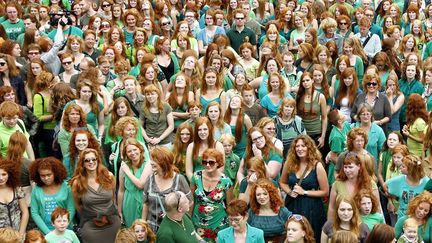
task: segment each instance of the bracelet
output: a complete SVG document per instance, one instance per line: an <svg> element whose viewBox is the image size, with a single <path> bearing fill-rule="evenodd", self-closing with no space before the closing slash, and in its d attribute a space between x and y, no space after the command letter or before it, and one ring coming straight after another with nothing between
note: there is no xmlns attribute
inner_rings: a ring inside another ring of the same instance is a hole
<svg viewBox="0 0 432 243"><path fill-rule="evenodd" d="M307 196L308 195L308 191L304 191L304 194L303 195Z"/></svg>

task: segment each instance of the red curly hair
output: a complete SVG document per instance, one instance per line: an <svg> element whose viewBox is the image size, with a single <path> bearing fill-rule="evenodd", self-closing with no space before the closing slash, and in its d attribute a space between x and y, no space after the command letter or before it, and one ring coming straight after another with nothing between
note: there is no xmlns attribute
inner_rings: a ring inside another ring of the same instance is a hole
<svg viewBox="0 0 432 243"><path fill-rule="evenodd" d="M416 119L421 118L427 123L428 121L428 113L426 109L426 105L423 101L423 99L421 95L416 93L414 93L409 96L407 106L407 123L405 123L409 126L412 125L415 121Z"/></svg>
<svg viewBox="0 0 432 243"><path fill-rule="evenodd" d="M7 180L6 185L11 188L14 189L20 186L20 168L16 165L15 161L4 159L0 159L0 169L4 170L8 175L8 179Z"/></svg>
<svg viewBox="0 0 432 243"><path fill-rule="evenodd" d="M306 159L307 161L307 169L314 168L316 163L320 161L321 161L321 157L322 157L320 152L317 148L314 141L307 135L300 135L295 138L291 144L286 161L285 162L284 167L286 167L288 173L296 173L300 168L300 160L297 155L295 149L297 142L301 140L304 143L308 150Z"/></svg>
<svg viewBox="0 0 432 243"><path fill-rule="evenodd" d="M73 176L70 182L71 187L73 196L76 202L80 202L82 196L88 189L88 183L87 172L84 166L84 161L85 155L92 153L94 154L97 160L97 171L96 182L100 184L104 189L109 190L114 190L116 183L115 177L111 175L107 168L103 164L102 159L102 155L95 149L88 148L81 152L79 160Z"/></svg>
<svg viewBox="0 0 432 243"><path fill-rule="evenodd" d="M256 197L256 191L258 187L263 189L268 192L270 199L270 208L271 208L273 212L278 213L280 209L283 205L284 204L279 191L274 185L271 181L266 178L263 178L258 180L255 184L253 184L250 194L250 207L252 211L256 214L259 214L260 210L260 205L257 200Z"/></svg>
<svg viewBox="0 0 432 243"><path fill-rule="evenodd" d="M51 170L54 175L54 183L58 185L62 183L67 177L67 172L62 162L57 159L53 157L48 157L46 158L40 158L31 163L29 168L30 176L31 180L35 182L39 187L42 187L46 184L41 180L39 172L41 170Z"/></svg>

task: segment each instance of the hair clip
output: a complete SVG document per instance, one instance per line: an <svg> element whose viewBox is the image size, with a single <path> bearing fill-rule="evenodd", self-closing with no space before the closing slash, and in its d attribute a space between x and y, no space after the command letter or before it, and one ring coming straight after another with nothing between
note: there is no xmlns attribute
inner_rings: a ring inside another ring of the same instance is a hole
<svg viewBox="0 0 432 243"><path fill-rule="evenodd" d="M415 162L418 164L416 165L421 165L421 161L419 160Z"/></svg>

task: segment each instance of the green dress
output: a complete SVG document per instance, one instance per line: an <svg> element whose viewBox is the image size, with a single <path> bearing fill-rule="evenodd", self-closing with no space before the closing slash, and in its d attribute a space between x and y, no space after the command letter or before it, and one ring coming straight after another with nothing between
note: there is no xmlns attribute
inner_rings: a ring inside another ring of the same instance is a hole
<svg viewBox="0 0 432 243"><path fill-rule="evenodd" d="M141 218L143 205L143 195L142 197L143 189L136 188L136 186L125 173L124 180L124 187L125 187L122 210L124 223L125 223L126 227L131 227L131 226L135 220ZM140 178L146 164L146 159L137 171L133 172L135 177ZM133 169L130 167L131 171Z"/></svg>
<svg viewBox="0 0 432 243"><path fill-rule="evenodd" d="M228 226L228 221L226 211L226 199L227 193L232 184L231 180L224 175L221 176L217 185L213 190L208 192L204 190L202 179L202 171L197 171L192 178L192 184L196 186L194 193L195 202L194 203L193 216L192 220L195 226L196 232L208 242L216 242L217 233Z"/></svg>
<svg viewBox="0 0 432 243"><path fill-rule="evenodd" d="M245 125L243 124L241 140L239 141L235 140L236 144L234 148L233 149L234 154L241 158L243 157L246 150L247 136L247 129ZM235 132L236 126L234 125L230 125L231 129L231 133L235 136Z"/></svg>

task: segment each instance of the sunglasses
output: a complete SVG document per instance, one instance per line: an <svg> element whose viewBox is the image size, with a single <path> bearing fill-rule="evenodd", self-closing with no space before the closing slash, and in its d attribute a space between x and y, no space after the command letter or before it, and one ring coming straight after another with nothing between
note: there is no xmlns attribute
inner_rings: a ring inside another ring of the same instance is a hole
<svg viewBox="0 0 432 243"><path fill-rule="evenodd" d="M101 6L106 7L112 6L109 4L104 4Z"/></svg>
<svg viewBox="0 0 432 243"><path fill-rule="evenodd" d="M69 65L73 62L71 61L66 61L68 62L63 62L64 65Z"/></svg>
<svg viewBox="0 0 432 243"><path fill-rule="evenodd" d="M374 87L378 85L378 83L374 82L370 82L366 84L368 87L373 86L374 86Z"/></svg>
<svg viewBox="0 0 432 243"><path fill-rule="evenodd" d="M162 25L160 26L166 26L170 24L169 22L165 22L160 24Z"/></svg>
<svg viewBox="0 0 432 243"><path fill-rule="evenodd" d="M84 162L87 163L91 162L95 162L98 160L95 158L91 158L87 159L84 159Z"/></svg>
<svg viewBox="0 0 432 243"><path fill-rule="evenodd" d="M341 22L340 25L347 25L347 23L345 22Z"/></svg>
<svg viewBox="0 0 432 243"><path fill-rule="evenodd" d="M8 64L5 62L0 62L0 66L4 66Z"/></svg>
<svg viewBox="0 0 432 243"><path fill-rule="evenodd" d="M240 18L236 18L237 20L241 20L245 19L241 17Z"/></svg>
<svg viewBox="0 0 432 243"><path fill-rule="evenodd" d="M289 218L289 219L293 219L299 222L299 221L304 222L303 217L302 215L298 214L292 214Z"/></svg>
<svg viewBox="0 0 432 243"><path fill-rule="evenodd" d="M202 165L212 166L211 167L215 165L216 163L216 161L210 160L202 160L201 164L202 162Z"/></svg>
<svg viewBox="0 0 432 243"><path fill-rule="evenodd" d="M110 24L101 24L102 27L110 27Z"/></svg>
<svg viewBox="0 0 432 243"><path fill-rule="evenodd" d="M40 53L38 52L28 52L28 55L38 55Z"/></svg>

